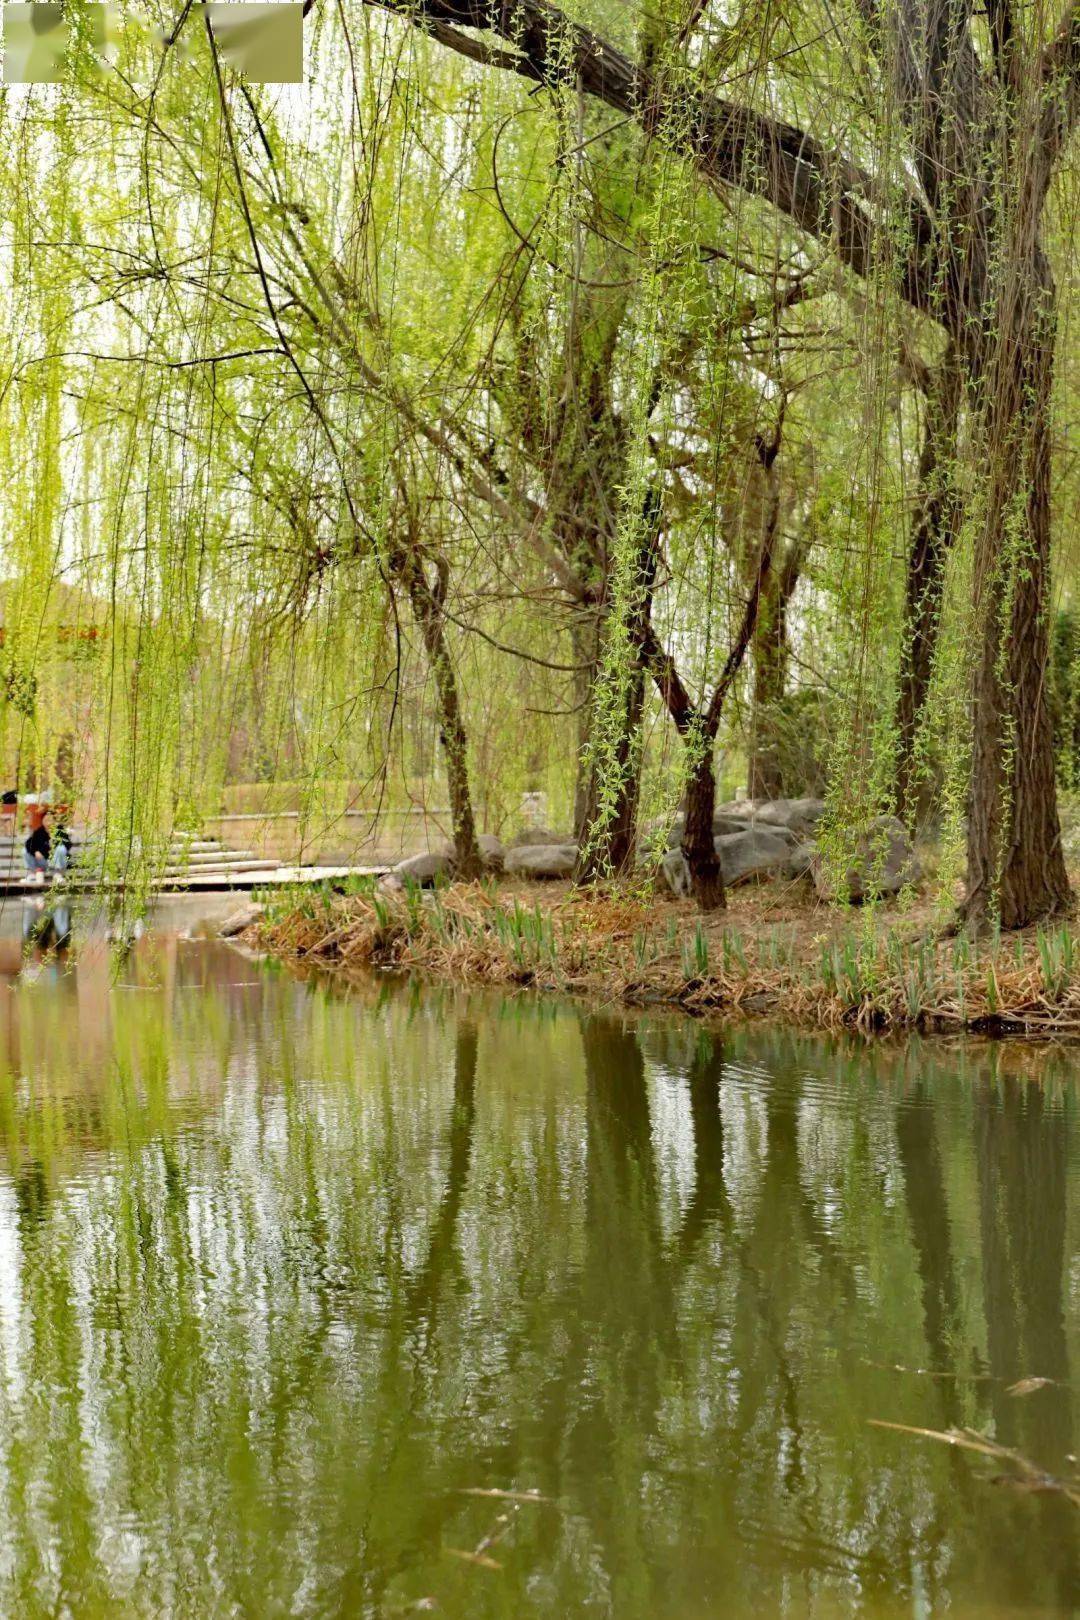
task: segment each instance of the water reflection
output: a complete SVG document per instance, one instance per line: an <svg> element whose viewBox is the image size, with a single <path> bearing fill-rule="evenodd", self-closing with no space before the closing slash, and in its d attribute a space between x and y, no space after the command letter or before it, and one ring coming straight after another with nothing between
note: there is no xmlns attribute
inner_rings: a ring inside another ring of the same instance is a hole
<svg viewBox="0 0 1080 1620"><path fill-rule="evenodd" d="M1018 1049L860 1048L755 1028L716 1036L696 1026L368 983L344 990L250 963L226 945L159 934L140 941L117 973L105 941L44 947L50 974L21 971L0 992L0 1613L385 1615L432 1603L450 1615L651 1616L1070 1612L1077 1600L1076 1511L1060 1498L1016 1492L968 1454L869 1426L870 1417L933 1428L969 1424L1068 1474L1075 1438L1077 1124L1070 1058ZM1050 1381L1024 1397L1008 1388L1033 1375ZM539 1491L542 1502L470 1493Z"/></svg>

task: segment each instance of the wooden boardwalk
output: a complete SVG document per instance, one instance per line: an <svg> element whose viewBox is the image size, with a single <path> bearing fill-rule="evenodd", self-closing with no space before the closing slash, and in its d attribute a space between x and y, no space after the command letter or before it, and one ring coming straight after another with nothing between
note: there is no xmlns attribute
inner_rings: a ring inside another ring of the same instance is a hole
<svg viewBox="0 0 1080 1620"><path fill-rule="evenodd" d="M292 865L256 856L253 852L226 848L216 839L174 839L164 868L152 886L153 893L211 893L309 885L318 882L340 883L354 877L384 875L390 867L382 865L328 866ZM94 873L93 848L84 835L74 835L71 868L63 875L47 874L42 884L27 875L23 857L24 835L0 835L0 896L31 895L59 888L74 895L122 891L125 886L123 879L103 883Z"/></svg>

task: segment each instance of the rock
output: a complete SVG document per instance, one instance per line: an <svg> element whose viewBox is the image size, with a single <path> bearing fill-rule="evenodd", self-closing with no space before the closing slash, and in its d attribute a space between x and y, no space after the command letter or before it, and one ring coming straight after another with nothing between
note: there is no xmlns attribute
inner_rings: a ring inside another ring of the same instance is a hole
<svg viewBox="0 0 1080 1620"><path fill-rule="evenodd" d="M802 842L791 849L781 874L790 882L812 877L813 867L818 851L817 845L812 842Z"/></svg>
<svg viewBox="0 0 1080 1620"><path fill-rule="evenodd" d="M672 849L667 852L660 864L660 875L675 898L681 899L689 897L691 889L689 868L681 849Z"/></svg>
<svg viewBox="0 0 1080 1620"><path fill-rule="evenodd" d="M714 837L743 833L750 830L754 824L752 817L740 818L724 813L715 813L713 819L712 829Z"/></svg>
<svg viewBox="0 0 1080 1620"><path fill-rule="evenodd" d="M749 825L764 825L788 828L797 838L804 838L813 833L825 812L825 801L818 797L767 799L762 798L727 801L715 807L715 820L725 819Z"/></svg>
<svg viewBox="0 0 1080 1620"><path fill-rule="evenodd" d="M432 888L438 880L451 877L453 869L453 853L448 849L440 851L427 852L407 857L395 865L393 871L405 885L410 883L421 888Z"/></svg>
<svg viewBox="0 0 1080 1620"><path fill-rule="evenodd" d="M561 847L573 841L569 838L541 827L528 827L521 830L510 839L508 847L512 849L538 846L553 847Z"/></svg>
<svg viewBox="0 0 1080 1620"><path fill-rule="evenodd" d="M381 892L398 895L405 890L405 881L393 870L382 875L378 880L377 886Z"/></svg>
<svg viewBox="0 0 1080 1620"><path fill-rule="evenodd" d="M712 828L714 837L748 831L752 824L751 817L741 819L725 813L718 812L714 815ZM671 850L680 848L684 829L684 817L680 812L671 824L667 841L667 848Z"/></svg>
<svg viewBox="0 0 1080 1620"><path fill-rule="evenodd" d="M792 841L787 829L760 825L745 831L719 836L713 841L719 858L725 885L730 886L755 878L784 872L792 853Z"/></svg>
<svg viewBox="0 0 1080 1620"><path fill-rule="evenodd" d="M901 822L895 816L883 815L874 819L856 839L853 859L838 886L832 865L819 853L815 858L812 871L815 888L824 899L842 898L856 904L866 899L896 894L902 887L919 881L921 871L909 837Z"/></svg>
<svg viewBox="0 0 1080 1620"><path fill-rule="evenodd" d="M576 844L570 843L516 846L508 851L505 858L505 870L508 875L516 875L536 879L552 879L569 877L573 873L578 853Z"/></svg>
<svg viewBox="0 0 1080 1620"><path fill-rule="evenodd" d="M504 866L506 853L502 842L492 834L479 834L477 841L484 869L492 871L502 871Z"/></svg>
<svg viewBox="0 0 1080 1620"><path fill-rule="evenodd" d="M825 801L817 798L806 798L757 801L754 816L755 822L785 827L798 837L804 838L815 831L825 812Z"/></svg>
<svg viewBox="0 0 1080 1620"><path fill-rule="evenodd" d="M261 904L249 903L230 915L221 925L218 931L220 938L231 938L240 934L262 917L265 908Z"/></svg>
<svg viewBox="0 0 1080 1620"><path fill-rule="evenodd" d="M730 887L757 878L775 875L786 878L807 875L816 849L811 845L794 846L791 832L785 828L760 825L718 835L714 841L725 885ZM685 898L692 892L689 868L681 848L668 850L660 864L660 875L668 888L677 898Z"/></svg>

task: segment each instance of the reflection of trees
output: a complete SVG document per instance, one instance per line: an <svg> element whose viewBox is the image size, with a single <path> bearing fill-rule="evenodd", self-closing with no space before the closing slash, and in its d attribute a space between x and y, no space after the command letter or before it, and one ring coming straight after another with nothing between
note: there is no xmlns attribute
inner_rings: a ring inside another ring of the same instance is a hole
<svg viewBox="0 0 1080 1620"><path fill-rule="evenodd" d="M932 1083L923 1073L915 1078L899 1101L895 1117L895 1135L913 1256L918 1276L928 1372L926 1425L934 1427L964 1426L970 1392L965 1376L973 1371L964 1338L944 1169ZM951 1449L943 1460L951 1475L951 1493L940 1492L926 1515L918 1545L910 1549L927 1573L928 1595L941 1602L937 1571L947 1568L950 1530L960 1503L965 1513L973 1511L973 1491L978 1489L967 1457Z"/></svg>
<svg viewBox="0 0 1080 1620"><path fill-rule="evenodd" d="M380 1281L393 1295L379 1353L378 1375L371 1404L379 1432L373 1448L356 1469L353 1481L356 1500L363 1505L355 1549L344 1565L334 1587L335 1613L381 1612L392 1583L407 1577L442 1542L444 1526L462 1504L454 1489L475 1483L475 1461L447 1452L440 1460L438 1489L427 1475L430 1465L428 1424L448 1370L439 1340L440 1316L446 1291L460 1276L460 1225L474 1149L478 1042L477 1025L467 1020L459 1023L455 1033L452 1095L447 1136L447 1164L443 1191L431 1222L424 1259L412 1275L402 1274L388 1257ZM489 1466L508 1463L506 1457L489 1459Z"/></svg>
<svg viewBox="0 0 1080 1620"><path fill-rule="evenodd" d="M915 1079L910 1092L897 1109L895 1131L907 1213L920 1280L922 1309L929 1369L939 1374L954 1375L958 1345L958 1291L951 1245L951 1226L931 1092L924 1079ZM941 1419L950 1424L959 1420L956 1378L947 1376L935 1381L941 1401Z"/></svg>
<svg viewBox="0 0 1080 1620"><path fill-rule="evenodd" d="M679 1230L677 1244L680 1261L684 1265L690 1261L714 1222L727 1235L732 1231L732 1210L724 1175L724 1137L720 1104L720 1092L724 1068L724 1047L721 1037L702 1031L697 1039L687 1075L694 1151L694 1190Z"/></svg>
<svg viewBox="0 0 1080 1620"><path fill-rule="evenodd" d="M992 1377L989 1399L995 1438L1059 1473L1072 1473L1073 1419L1063 1301L1065 1259L1067 1138L1062 1113L1051 1108L1040 1083L1004 1074L977 1087L975 1098L975 1137L978 1168L978 1209L989 1370ZM1080 1575L1073 1507L1058 1500L1047 1503L1035 1529L1045 1570L1052 1571L1063 1610L1080 1602ZM1009 1385L1029 1375L1050 1378L1054 1383L1022 1399L1006 1393Z"/></svg>
<svg viewBox="0 0 1080 1620"><path fill-rule="evenodd" d="M445 1189L432 1226L426 1259L422 1267L405 1285L405 1322L433 1327L438 1291L455 1267L458 1220L465 1196L475 1125L476 1103L477 1029L474 1023L462 1023L456 1032L452 1107L448 1137L448 1162Z"/></svg>
<svg viewBox="0 0 1080 1620"><path fill-rule="evenodd" d="M641 1481L651 1462L651 1438L659 1401L676 1354L672 1280L662 1248L658 1187L644 1062L637 1037L617 1019L590 1015L581 1023L586 1092L585 1250L572 1359L560 1382L568 1407L567 1458L576 1496L590 1501L589 1520L604 1557L615 1612L636 1612L650 1585L649 1529L643 1514Z"/></svg>
<svg viewBox="0 0 1080 1620"><path fill-rule="evenodd" d="M128 1080L90 1127L113 1151L113 1186L86 1176L76 1197L29 1152L13 1164L10 1185L27 1327L24 1387L61 1391L59 1401L0 1406L0 1453L17 1481L4 1500L21 1581L55 1592L32 1503L43 1479L64 1517L48 1533L65 1544L65 1580L108 1603L108 1565L92 1552L94 1514L142 1520L162 1608L172 1565L198 1595L207 1567L238 1612L382 1613L431 1593L448 1613L503 1614L535 1579L551 1614L597 1606L627 1618L769 1609L783 1586L794 1611L856 1579L865 1593L919 1586L936 1610L962 1577L973 1592L1073 1590L1070 1531L1049 1506L993 1490L956 1454L869 1431L867 1415L928 1424L994 1419L999 1437L1052 1464L1072 1435L1068 1390L1053 1388L1019 1402L1003 1396L1006 1381L1031 1372L1067 1380L1063 1287L1066 1193L1065 1123L1032 1085L976 1093L973 1139L964 1091L920 1076L894 1113L889 1059L854 1058L762 1031L719 1037L690 1024L645 1033L608 1014L515 1015L549 1072L540 1086L506 1075L494 1022L388 992L370 1018L344 996L270 980L239 995L180 952L169 990L210 977L197 997L174 997L172 1038L133 995L117 1040ZM560 1506L523 1511L495 1576L439 1556L440 1547L471 1547L497 1508L460 1495L471 1486L538 1487ZM227 1111L152 1112L134 1082L152 1072L166 1096L188 1037L224 1069L204 1090ZM981 1266L993 1384L970 1384ZM859 1226L868 1187L881 1214L877 1156L892 1142L893 1212ZM658 1140L676 1143L683 1213L669 1217ZM764 1132L741 1141L739 1108L720 1107L727 1086L752 1095ZM868 1363L899 1359L898 1344L943 1378L897 1378ZM48 1122L55 1146L89 1128L85 1111L58 1109ZM664 1112L652 1111L649 1062L665 1070ZM816 1084L836 1056L835 1097ZM757 1183L742 1197L724 1165ZM831 1108L853 1128L828 1132ZM209 1042L195 1008L217 1021Z"/></svg>

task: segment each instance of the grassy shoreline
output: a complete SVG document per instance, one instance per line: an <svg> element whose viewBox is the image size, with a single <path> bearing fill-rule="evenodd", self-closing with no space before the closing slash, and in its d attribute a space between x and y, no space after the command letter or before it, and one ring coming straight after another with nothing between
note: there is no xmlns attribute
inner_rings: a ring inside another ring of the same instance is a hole
<svg viewBox="0 0 1080 1620"><path fill-rule="evenodd" d="M982 939L943 937L946 915L939 904L838 910L810 899L803 885L749 887L733 892L728 911L703 917L691 904L643 894L502 881L390 896L372 890L343 896L320 891L270 903L246 934L250 943L279 957L343 971L373 967L415 972L442 982L534 989L628 1006L659 1006L744 1018L777 1017L805 1027L874 1033L917 1032L1080 1039L1080 944L1068 922Z"/></svg>

